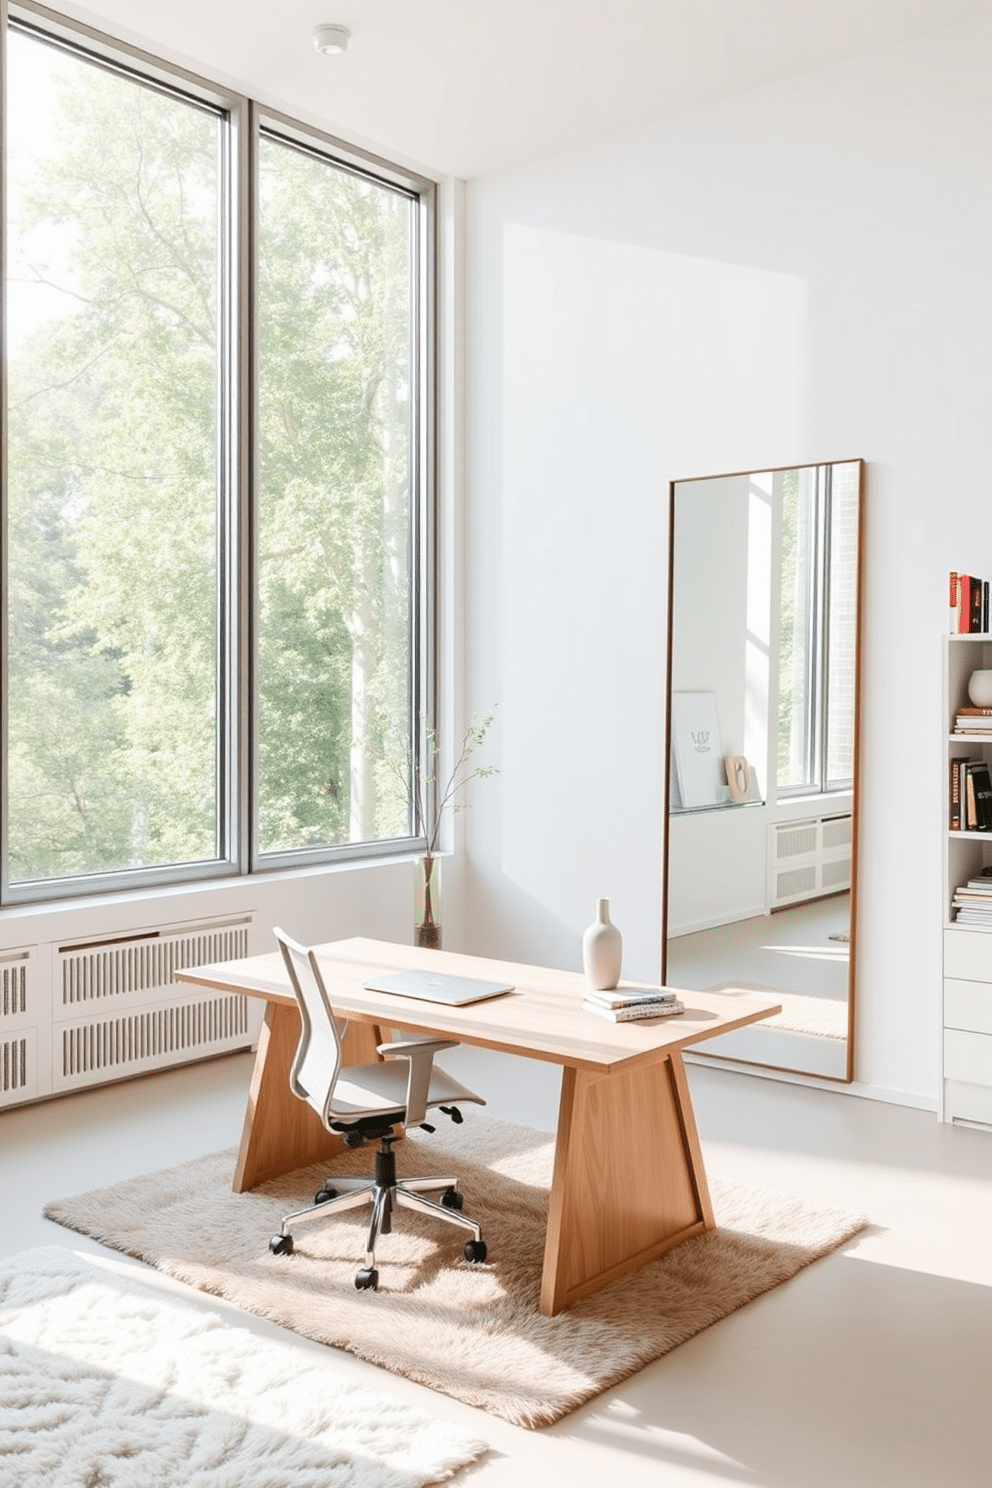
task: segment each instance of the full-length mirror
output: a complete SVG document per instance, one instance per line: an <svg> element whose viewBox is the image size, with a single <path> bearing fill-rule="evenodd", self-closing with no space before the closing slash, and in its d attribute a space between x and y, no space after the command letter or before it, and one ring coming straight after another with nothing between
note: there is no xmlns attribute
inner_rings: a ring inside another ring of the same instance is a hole
<svg viewBox="0 0 992 1488"><path fill-rule="evenodd" d="M667 754L668 788L664 848L662 978L670 985L693 989L774 992L783 1005L781 1015L711 1041L707 1056L840 1080L853 1079L860 551L862 461L854 460L678 481L670 486Z"/></svg>

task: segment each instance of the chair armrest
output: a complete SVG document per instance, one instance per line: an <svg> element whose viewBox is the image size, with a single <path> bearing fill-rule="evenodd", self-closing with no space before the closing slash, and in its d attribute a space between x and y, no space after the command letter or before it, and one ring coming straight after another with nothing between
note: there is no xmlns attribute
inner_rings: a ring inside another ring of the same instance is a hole
<svg viewBox="0 0 992 1488"><path fill-rule="evenodd" d="M449 1040L415 1039L417 1040L393 1041L386 1042L378 1046L378 1052L385 1056L391 1053L407 1053L408 1051L420 1049L425 1050L429 1049L434 1052L449 1048L457 1047L457 1041Z"/></svg>
<svg viewBox="0 0 992 1488"><path fill-rule="evenodd" d="M425 1120L435 1053L439 1050L458 1046L456 1040L412 1040L378 1045L379 1053L387 1056L391 1054L407 1060L409 1065L407 1091L404 1122L411 1126L419 1125Z"/></svg>

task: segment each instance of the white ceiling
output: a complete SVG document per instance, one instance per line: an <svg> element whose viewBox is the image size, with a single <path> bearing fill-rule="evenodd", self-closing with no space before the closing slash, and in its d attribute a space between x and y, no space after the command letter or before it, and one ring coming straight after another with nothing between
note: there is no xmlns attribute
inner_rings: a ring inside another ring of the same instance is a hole
<svg viewBox="0 0 992 1488"><path fill-rule="evenodd" d="M86 5L49 0L51 5L188 64L403 162L466 177L502 168L748 87L797 73L990 10L989 0L89 0ZM352 31L351 47L343 56L321 57L309 39L318 22L345 23Z"/></svg>

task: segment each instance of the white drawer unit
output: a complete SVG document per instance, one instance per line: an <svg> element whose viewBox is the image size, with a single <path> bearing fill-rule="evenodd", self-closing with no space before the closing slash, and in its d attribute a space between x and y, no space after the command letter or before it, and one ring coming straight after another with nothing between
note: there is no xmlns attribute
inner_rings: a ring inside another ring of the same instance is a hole
<svg viewBox="0 0 992 1488"><path fill-rule="evenodd" d="M947 1028L944 1032L944 1071L946 1079L972 1084L992 1087L992 1035Z"/></svg>
<svg viewBox="0 0 992 1488"><path fill-rule="evenodd" d="M943 1120L992 1127L992 932L957 930L950 927L944 931L944 954L941 1114Z"/></svg>
<svg viewBox="0 0 992 1488"><path fill-rule="evenodd" d="M972 1032L978 1035L992 1036L992 983L975 982L944 978L944 1031Z"/></svg>
<svg viewBox="0 0 992 1488"><path fill-rule="evenodd" d="M944 932L944 977L992 984L992 932L976 931L955 928Z"/></svg>

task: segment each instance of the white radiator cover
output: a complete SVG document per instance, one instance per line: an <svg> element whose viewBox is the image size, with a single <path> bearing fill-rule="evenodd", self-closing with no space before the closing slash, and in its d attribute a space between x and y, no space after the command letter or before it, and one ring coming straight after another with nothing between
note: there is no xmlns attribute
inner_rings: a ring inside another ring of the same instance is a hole
<svg viewBox="0 0 992 1488"><path fill-rule="evenodd" d="M769 854L768 908L772 909L849 889L851 884L853 821L849 813L776 823L769 827Z"/></svg>
<svg viewBox="0 0 992 1488"><path fill-rule="evenodd" d="M38 1039L33 993L34 952L27 948L0 952L0 1108L31 1098L37 1091L37 1061Z"/></svg>
<svg viewBox="0 0 992 1488"><path fill-rule="evenodd" d="M177 983L174 974L184 968L247 955L254 915L245 913L208 921L152 927L89 940L28 947L0 954L0 1107L251 1046L257 1037L264 1008L259 1001Z"/></svg>

